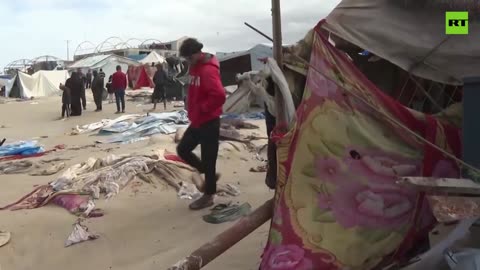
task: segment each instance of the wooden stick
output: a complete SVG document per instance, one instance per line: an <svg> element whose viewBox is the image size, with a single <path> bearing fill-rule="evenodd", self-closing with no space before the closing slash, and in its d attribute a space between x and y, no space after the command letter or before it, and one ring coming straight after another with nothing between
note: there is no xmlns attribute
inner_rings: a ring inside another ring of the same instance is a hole
<svg viewBox="0 0 480 270"><path fill-rule="evenodd" d="M217 236L211 241L205 244L187 257L178 262L175 266L168 268L168 270L200 270L237 243L271 219L273 212L274 203L272 198L249 215L243 218L233 226Z"/></svg>

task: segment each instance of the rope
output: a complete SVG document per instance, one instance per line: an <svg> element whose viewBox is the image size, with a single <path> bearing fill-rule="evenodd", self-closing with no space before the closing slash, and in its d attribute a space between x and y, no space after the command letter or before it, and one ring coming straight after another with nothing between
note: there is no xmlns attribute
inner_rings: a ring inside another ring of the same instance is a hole
<svg viewBox="0 0 480 270"><path fill-rule="evenodd" d="M403 129L408 133L413 136L417 139L439 151L448 157L454 160L458 163L480 175L480 170L473 166L458 158L454 155L446 151L435 144L430 142L424 138L420 135L410 129L400 122L395 119L389 115L379 110L375 106L371 104L362 97L353 91L347 89L336 81L333 80L313 66L303 58L294 54L290 54L298 60L310 68L324 77L328 80L333 83L341 89L347 92L351 95L364 103L369 107L391 122Z"/></svg>

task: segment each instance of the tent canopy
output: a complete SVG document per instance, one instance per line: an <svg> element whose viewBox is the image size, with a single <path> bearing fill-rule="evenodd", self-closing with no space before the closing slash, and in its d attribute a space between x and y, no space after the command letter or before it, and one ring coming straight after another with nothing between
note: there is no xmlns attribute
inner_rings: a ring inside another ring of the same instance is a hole
<svg viewBox="0 0 480 270"><path fill-rule="evenodd" d="M389 61L403 69L417 76L439 82L458 85L462 83L464 78L480 76L480 48L477 43L480 39L480 21L472 18L473 10L470 14L469 35L446 35L446 10L441 7L441 1L436 4L425 0L421 0L414 3L409 1L371 0L343 0L340 4L329 14L323 27L338 36L376 55Z"/></svg>
<svg viewBox="0 0 480 270"><path fill-rule="evenodd" d="M19 72L16 77L8 82L6 85L5 97L10 97L29 98L33 97L47 97L51 96L60 95L61 91L59 88L60 83L64 83L69 76L68 71L64 70L60 70L58 71L39 71L31 75Z"/></svg>
<svg viewBox="0 0 480 270"><path fill-rule="evenodd" d="M146 57L141 60L140 59L140 63L144 64L148 64L155 63L155 64L159 63L163 63L165 62L165 58L156 52L157 51L152 51L151 53L146 56Z"/></svg>
<svg viewBox="0 0 480 270"><path fill-rule="evenodd" d="M90 70L95 70L99 71L101 68L105 74L107 79L111 75L116 72L117 65L121 66L123 72L127 72L129 64L135 66L140 65L140 63L131 59L112 54L110 55L98 55L79 60L69 67L69 70L74 70L81 69L84 73ZM108 80L105 80L106 84Z"/></svg>

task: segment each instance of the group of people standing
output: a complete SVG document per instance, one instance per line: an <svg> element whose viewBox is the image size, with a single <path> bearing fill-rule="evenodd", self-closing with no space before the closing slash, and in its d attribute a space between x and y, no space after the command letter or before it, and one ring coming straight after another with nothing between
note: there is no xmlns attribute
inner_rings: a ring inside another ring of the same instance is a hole
<svg viewBox="0 0 480 270"><path fill-rule="evenodd" d="M105 88L105 74L102 69L93 71L89 70L85 76L80 68L76 71L72 72L70 77L65 83L65 85L60 84L60 89L63 90L62 101L62 118L73 116L80 116L83 110L87 110L86 95L86 89L91 88L96 108L95 112L99 112L103 110L102 105ZM111 94L115 93L117 101L117 113L125 113L125 91L127 84L127 79L126 74L121 71L121 67L117 65L117 71L111 76L107 85L108 93ZM120 102L122 106L120 111Z"/></svg>

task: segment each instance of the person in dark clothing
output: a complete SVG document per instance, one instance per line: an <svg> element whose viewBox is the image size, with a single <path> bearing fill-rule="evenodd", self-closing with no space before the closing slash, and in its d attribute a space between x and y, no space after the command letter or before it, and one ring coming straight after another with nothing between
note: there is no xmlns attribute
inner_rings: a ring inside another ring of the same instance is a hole
<svg viewBox="0 0 480 270"><path fill-rule="evenodd" d="M100 77L97 71L94 71L93 74L92 90L94 101L96 105L96 109L95 112L103 111L102 110L102 96L104 89L104 82L103 78Z"/></svg>
<svg viewBox="0 0 480 270"><path fill-rule="evenodd" d="M81 70L82 69L78 69L77 72L79 79L81 83L82 88L81 89L80 96L83 109L84 110L86 110L86 95L85 91L86 77Z"/></svg>
<svg viewBox="0 0 480 270"><path fill-rule="evenodd" d="M117 70L112 76L112 86L114 90L116 100L117 110L116 114L123 113L125 113L125 92L127 85L127 78L126 74L122 72L121 66L117 66L116 69Z"/></svg>
<svg viewBox="0 0 480 270"><path fill-rule="evenodd" d="M109 79L106 85L107 90L109 99L109 104L113 103L114 91L112 84L113 77L114 76L110 75Z"/></svg>
<svg viewBox="0 0 480 270"><path fill-rule="evenodd" d="M268 141L267 148L267 157L268 163L266 176L265 183L269 188L273 190L276 188L277 172L277 154L276 156L277 148L275 142L271 138L272 133L276 125L276 120L275 116L270 113L268 109L267 104L264 104L265 110L265 120L267 132ZM270 77L267 81L269 86L266 89L267 94L274 97L275 93L274 84L273 80Z"/></svg>
<svg viewBox="0 0 480 270"><path fill-rule="evenodd" d="M92 86L92 74L91 70L88 70L87 75L86 73L86 78L85 89L90 89Z"/></svg>
<svg viewBox="0 0 480 270"><path fill-rule="evenodd" d="M76 72L72 72L71 77L66 81L65 85L69 90L70 88L71 102L71 116L79 116L82 114L81 97L83 87L83 83Z"/></svg>
<svg viewBox="0 0 480 270"><path fill-rule="evenodd" d="M105 79L106 75L103 71L103 69L101 69L100 68L99 73L100 78Z"/></svg>
<svg viewBox="0 0 480 270"><path fill-rule="evenodd" d="M220 130L220 117L222 113L222 109L226 99L226 92L221 82L219 68L219 63L215 56L208 54L202 52L203 45L195 39L187 39L182 44L180 50L181 56L185 58L191 63L190 70L190 84L188 94L188 116L190 121L190 125L187 129L177 148L177 152L180 158L196 169L201 173L205 174L205 186L204 195L189 206L190 210L200 210L214 205L214 196L216 193L216 183L220 176L216 174L216 163L218 155ZM201 148L201 160L192 151L200 144Z"/></svg>
<svg viewBox="0 0 480 270"><path fill-rule="evenodd" d="M152 95L152 102L154 105L153 110L157 110L156 109L157 102L162 102L163 100L164 106L164 110L168 109L167 108L166 95L166 85L169 80L169 79L166 73L163 68L162 64L159 64L156 66L157 70L153 78L154 85L155 85L153 94Z"/></svg>
<svg viewBox="0 0 480 270"><path fill-rule="evenodd" d="M70 110L71 98L71 91L69 88L62 84L61 83L59 88L63 91L62 98L62 109L61 118L64 119L65 119L65 115L68 119L70 117L71 109Z"/></svg>

